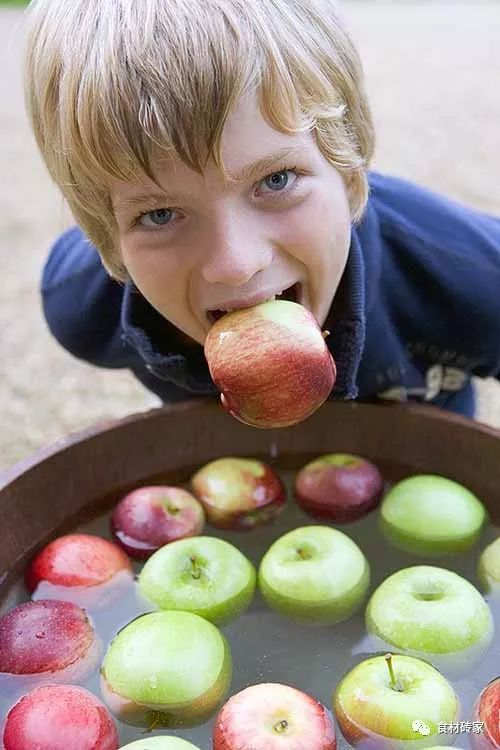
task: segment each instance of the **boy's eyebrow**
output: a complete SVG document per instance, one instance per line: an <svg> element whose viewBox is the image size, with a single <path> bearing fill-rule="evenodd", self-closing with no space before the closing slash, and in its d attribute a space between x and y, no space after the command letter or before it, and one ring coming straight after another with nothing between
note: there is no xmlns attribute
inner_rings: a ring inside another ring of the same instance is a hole
<svg viewBox="0 0 500 750"><path fill-rule="evenodd" d="M276 163L286 159L293 155L299 156L303 151L296 146L285 147L273 154L267 155L257 160L251 164L245 166L235 175L231 175L231 180L237 183L241 183L254 177L259 176L267 170L273 168Z"/></svg>
<svg viewBox="0 0 500 750"><path fill-rule="evenodd" d="M240 184L255 177L266 173L267 170L271 170L277 163L293 156L303 156L303 150L295 146L283 148L276 152L265 156L248 165L246 165L235 175L230 175L229 181L225 181L226 186L231 182ZM158 192L146 191L146 192L129 196L129 197L114 201L114 207L117 208L141 205L150 203L159 204L165 204L165 202L174 202L185 197L181 194L166 191Z"/></svg>

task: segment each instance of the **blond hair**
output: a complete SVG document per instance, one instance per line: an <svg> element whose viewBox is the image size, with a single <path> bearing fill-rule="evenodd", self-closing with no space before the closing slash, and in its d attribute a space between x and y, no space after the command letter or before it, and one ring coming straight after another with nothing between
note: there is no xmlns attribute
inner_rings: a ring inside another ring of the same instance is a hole
<svg viewBox="0 0 500 750"><path fill-rule="evenodd" d="M360 219L367 199L366 169L373 152L373 127L363 84L362 65L336 10L335 0L70 0L34 0L28 12L28 40L25 71L27 108L38 145L50 174L61 189L77 222L100 252L104 265L115 278L123 280L127 277L116 239L116 227L109 191L110 178L129 180L140 170L154 181L153 153L159 148L173 150L186 165L200 173L210 156L227 179L220 151L221 136L226 117L242 95L257 90L263 115L273 127L285 133L313 131L323 156L345 176L353 220Z"/></svg>

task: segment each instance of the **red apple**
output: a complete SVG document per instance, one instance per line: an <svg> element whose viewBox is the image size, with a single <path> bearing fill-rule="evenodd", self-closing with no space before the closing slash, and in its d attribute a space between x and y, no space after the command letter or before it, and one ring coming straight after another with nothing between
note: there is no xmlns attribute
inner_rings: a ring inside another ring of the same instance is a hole
<svg viewBox="0 0 500 750"><path fill-rule="evenodd" d="M482 732L473 732L471 737L474 750L498 750L500 747L500 678L496 678L489 683L481 692L474 706L472 722L482 722Z"/></svg>
<svg viewBox="0 0 500 750"><path fill-rule="evenodd" d="M324 455L309 463L298 472L295 481L295 494L297 502L304 511L317 518L327 519L336 522L347 522L356 520L375 508L381 500L384 484L383 479L377 467L366 459L354 455L337 453Z"/></svg>
<svg viewBox="0 0 500 750"><path fill-rule="evenodd" d="M49 672L52 678L58 673L71 667L73 674L87 673L96 660L98 648L93 628L83 610L72 602L45 600L40 600L19 605L0 618L0 672L15 675L38 675L46 677Z"/></svg>
<svg viewBox="0 0 500 750"><path fill-rule="evenodd" d="M210 462L197 471L191 480L192 489L203 505L208 519L211 524L219 528L232 528L249 529L274 519L283 509L286 498L286 491L279 477L268 465L258 460L245 458L225 457Z"/></svg>
<svg viewBox="0 0 500 750"><path fill-rule="evenodd" d="M75 533L63 536L48 544L34 559L26 571L25 578L26 585L29 591L33 593L41 582L47 582L54 586L67 587L94 587L108 582L116 575L124 570L132 578L132 566L126 554L115 544L105 539L92 535Z"/></svg>
<svg viewBox="0 0 500 750"><path fill-rule="evenodd" d="M44 685L34 689L24 696L8 713L3 734L3 750L26 750L30 748L39 750L118 750L119 740L117 729L109 712L92 694L85 689L69 685Z"/></svg>
<svg viewBox="0 0 500 750"><path fill-rule="evenodd" d="M275 300L228 313L214 323L206 338L204 349L212 379L221 393L222 404L230 414L242 422L258 428L274 428L290 426L302 421L314 413L329 396L336 378L336 367L318 323L310 311L301 305L287 300Z"/></svg>
<svg viewBox="0 0 500 750"><path fill-rule="evenodd" d="M111 529L118 543L134 558L145 559L158 549L168 543L176 540L199 535L203 528L205 520L204 512L200 502L184 489L168 486L153 486L136 489L125 496L113 511L111 518Z"/></svg>
<svg viewBox="0 0 500 750"><path fill-rule="evenodd" d="M292 687L280 684L265 683L251 686L231 697L221 709L215 721L213 736L213 750L336 750L336 741L334 725L325 707L314 698L303 692Z"/></svg>

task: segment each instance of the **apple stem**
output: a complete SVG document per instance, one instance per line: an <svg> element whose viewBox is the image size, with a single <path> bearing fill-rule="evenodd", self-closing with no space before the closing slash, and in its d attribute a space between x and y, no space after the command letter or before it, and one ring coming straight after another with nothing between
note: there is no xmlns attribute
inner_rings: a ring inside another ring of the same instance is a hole
<svg viewBox="0 0 500 750"><path fill-rule="evenodd" d="M389 653L385 655L385 659L388 667L390 678L390 685L393 690L402 691L402 688L398 684L396 680L394 671L392 663L392 654Z"/></svg>
<svg viewBox="0 0 500 750"><path fill-rule="evenodd" d="M201 572L197 564L196 556L192 556L191 555L190 560L192 564L192 577L197 580L201 578Z"/></svg>
<svg viewBox="0 0 500 750"><path fill-rule="evenodd" d="M310 555L309 553L301 548L298 548L296 551L299 557L303 560L309 560L311 556Z"/></svg>
<svg viewBox="0 0 500 750"><path fill-rule="evenodd" d="M330 334L330 331L328 330L324 330L323 332L322 330L322 335L325 340Z"/></svg>
<svg viewBox="0 0 500 750"><path fill-rule="evenodd" d="M288 722L285 720L281 720L275 724L273 728L276 733L280 734L286 731L288 727Z"/></svg>
<svg viewBox="0 0 500 750"><path fill-rule="evenodd" d="M151 723L148 727L147 731L150 732L157 728L162 724L162 720L161 713L157 711L153 712L153 719Z"/></svg>

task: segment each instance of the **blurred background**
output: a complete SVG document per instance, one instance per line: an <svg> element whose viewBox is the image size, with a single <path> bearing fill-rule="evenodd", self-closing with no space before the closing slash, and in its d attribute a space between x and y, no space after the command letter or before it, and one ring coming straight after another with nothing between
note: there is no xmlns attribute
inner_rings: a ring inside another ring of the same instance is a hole
<svg viewBox="0 0 500 750"><path fill-rule="evenodd" d="M418 182L483 210L500 215L500 2L475 0L469 2L345 0L341 4L364 63L378 137L375 168ZM0 1L0 361L0 470L64 435L88 425L159 405L157 399L145 391L127 371L104 371L78 361L61 349L51 338L41 314L38 288L41 269L52 242L72 221L58 193L47 176L30 133L24 111L22 87L22 3ZM500 428L500 384L483 380L477 384L479 399L478 419Z"/></svg>

